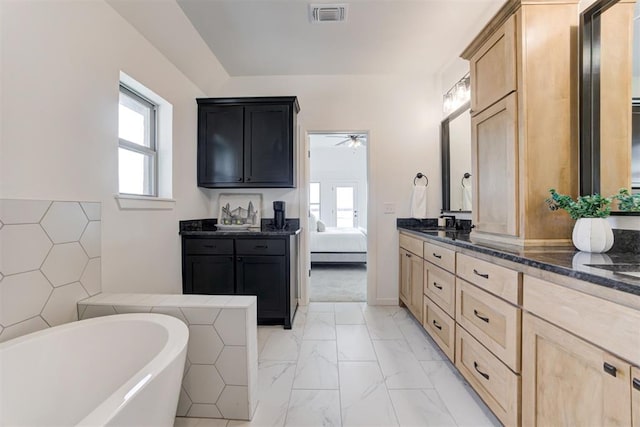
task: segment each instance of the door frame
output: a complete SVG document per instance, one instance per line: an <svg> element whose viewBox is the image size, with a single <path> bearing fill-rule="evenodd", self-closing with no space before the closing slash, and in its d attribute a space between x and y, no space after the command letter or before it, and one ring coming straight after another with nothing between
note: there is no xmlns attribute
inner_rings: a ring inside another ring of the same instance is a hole
<svg viewBox="0 0 640 427"><path fill-rule="evenodd" d="M309 238L309 209L310 157L310 136L316 134L362 134L367 135L367 147L366 166L367 186L366 190L367 198L367 293L366 302L370 305L378 305L377 290L377 244L377 224L374 209L376 202L375 198L377 183L374 176L371 172L371 167L374 163L375 157L372 148L372 132L368 130L339 130L305 129L304 134L304 146L302 151L300 173L301 182L300 195L300 218L302 230L301 261L301 274L302 278L300 287L299 304L304 305L309 305L309 274L311 270Z"/></svg>

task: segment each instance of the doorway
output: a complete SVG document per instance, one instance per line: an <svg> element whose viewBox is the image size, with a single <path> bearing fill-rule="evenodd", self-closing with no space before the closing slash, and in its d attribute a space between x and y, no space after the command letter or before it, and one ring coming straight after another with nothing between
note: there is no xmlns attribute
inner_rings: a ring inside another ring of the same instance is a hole
<svg viewBox="0 0 640 427"><path fill-rule="evenodd" d="M316 302L363 302L367 300L367 199L368 173L367 168L368 134L360 132L318 132L309 134L309 247L311 264L309 288L309 300Z"/></svg>

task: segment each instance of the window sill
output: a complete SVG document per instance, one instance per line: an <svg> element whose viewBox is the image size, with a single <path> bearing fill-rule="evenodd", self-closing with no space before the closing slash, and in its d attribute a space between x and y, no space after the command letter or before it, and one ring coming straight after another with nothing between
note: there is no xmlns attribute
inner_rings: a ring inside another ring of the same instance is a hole
<svg viewBox="0 0 640 427"><path fill-rule="evenodd" d="M120 210L172 210L174 207L176 202L174 199L154 197L150 197L115 194L115 198L119 206Z"/></svg>

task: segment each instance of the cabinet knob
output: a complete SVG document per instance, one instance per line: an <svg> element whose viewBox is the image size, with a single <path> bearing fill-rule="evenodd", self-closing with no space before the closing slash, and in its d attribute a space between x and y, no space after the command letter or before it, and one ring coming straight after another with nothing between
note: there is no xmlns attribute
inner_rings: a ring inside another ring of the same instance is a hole
<svg viewBox="0 0 640 427"><path fill-rule="evenodd" d="M237 177L237 182L241 182L242 180L242 179L240 176L238 179Z"/></svg>
<svg viewBox="0 0 640 427"><path fill-rule="evenodd" d="M248 182L251 181L251 177L246 177L245 180L246 181Z"/></svg>

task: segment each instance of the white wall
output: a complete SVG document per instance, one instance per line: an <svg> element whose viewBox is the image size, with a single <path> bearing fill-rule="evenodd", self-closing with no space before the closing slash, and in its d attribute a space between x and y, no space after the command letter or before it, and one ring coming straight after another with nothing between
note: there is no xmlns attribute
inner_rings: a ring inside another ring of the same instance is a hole
<svg viewBox="0 0 640 427"><path fill-rule="evenodd" d="M415 174L420 171L430 176L428 216L437 216L440 208L440 168L438 124L441 113L441 96L435 77L422 76L291 76L230 78L217 96L246 96L297 95L302 109L300 115L306 131L328 131L344 129L356 129L369 132L369 201L368 224L370 248L377 269L369 274L374 294L372 303L398 303L398 271L396 217L409 217L409 198ZM299 202L298 190L287 192L276 190L265 190L264 200L291 199L292 203L287 205L288 215L293 216L293 201ZM395 203L396 214L383 214L384 202ZM211 207L217 212L217 202Z"/></svg>
<svg viewBox="0 0 640 427"><path fill-rule="evenodd" d="M311 158L310 163L310 176L311 182L320 182L320 187L321 219L330 227L336 227L335 206L335 185L344 184L355 184L356 190L356 201L355 208L358 213L358 227L367 228L367 150L365 145L354 150L347 147L327 147L314 144L314 136L311 134L310 143ZM336 138L336 142L341 141Z"/></svg>
<svg viewBox="0 0 640 427"><path fill-rule="evenodd" d="M85 200L102 202L103 291L181 292L180 240L178 234L178 220L209 215L208 195L196 187L196 133L197 111L195 98L205 95L139 33L103 1L2 1L0 32L2 37L1 78L0 198L62 200ZM120 211L113 196L117 191L117 144L118 78L122 70L173 104L173 196L176 201L174 209L162 211Z"/></svg>

